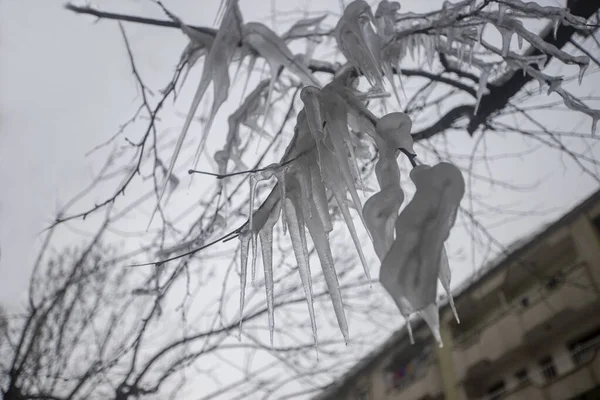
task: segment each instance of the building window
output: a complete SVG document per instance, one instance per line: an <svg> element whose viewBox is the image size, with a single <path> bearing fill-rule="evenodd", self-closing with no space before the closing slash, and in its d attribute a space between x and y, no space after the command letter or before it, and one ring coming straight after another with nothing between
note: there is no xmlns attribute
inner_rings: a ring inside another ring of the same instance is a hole
<svg viewBox="0 0 600 400"><path fill-rule="evenodd" d="M597 329L569 343L568 347L571 353L573 360L576 365L580 365L592 359L597 349L600 349L600 329Z"/></svg>
<svg viewBox="0 0 600 400"><path fill-rule="evenodd" d="M515 378L517 379L518 383L522 383L528 380L529 378L527 369L523 368L515 373Z"/></svg>
<svg viewBox="0 0 600 400"><path fill-rule="evenodd" d="M398 368L394 370L388 371L388 381L389 387L396 389L402 389L410 384L415 379L414 372L414 367L412 363L406 365Z"/></svg>
<svg viewBox="0 0 600 400"><path fill-rule="evenodd" d="M369 392L368 388L364 387L366 388L360 388L356 393L355 399L358 400L369 400Z"/></svg>
<svg viewBox="0 0 600 400"><path fill-rule="evenodd" d="M557 372L555 364L551 356L549 356L540 360L540 365L542 374L547 381L552 380L556 378L557 374Z"/></svg>
<svg viewBox="0 0 600 400"><path fill-rule="evenodd" d="M592 222L598 232L599 234L600 232L600 216L597 216Z"/></svg>
<svg viewBox="0 0 600 400"><path fill-rule="evenodd" d="M553 276L548 279L546 283L546 288L550 291L556 288L560 283L564 282L564 275L561 270Z"/></svg>
<svg viewBox="0 0 600 400"><path fill-rule="evenodd" d="M485 399L488 400L495 400L500 398L504 393L506 389L505 390L505 385L504 381L500 381L490 387L487 391L487 393Z"/></svg>

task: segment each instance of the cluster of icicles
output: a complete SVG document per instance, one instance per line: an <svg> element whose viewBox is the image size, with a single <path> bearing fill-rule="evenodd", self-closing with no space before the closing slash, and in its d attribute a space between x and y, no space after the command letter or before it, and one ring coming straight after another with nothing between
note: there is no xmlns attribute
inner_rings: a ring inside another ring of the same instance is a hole
<svg viewBox="0 0 600 400"><path fill-rule="evenodd" d="M260 240L264 271L269 324L272 343L274 324L272 253L273 227L281 219L284 233L289 233L306 297L315 343L317 338L306 229L310 234L319 259L338 323L344 338L348 341L348 327L328 236L333 228L329 204L335 202L345 221L366 274L370 280L369 270L349 208L356 210L371 239L376 253L381 262L380 280L405 318L418 313L429 326L440 345L439 318L436 300L438 278L448 294L449 302L458 321L450 293L450 270L444 244L454 223L465 188L463 177L456 166L443 162L433 166L417 165L414 159L410 117L400 112L393 112L378 118L367 109L365 100L385 93L385 79L400 103L400 97L394 83L394 69L400 73L400 62L408 54L422 49L431 67L435 53L442 53L459 70L468 59L468 64L481 70L477 92L475 110L486 91L489 78L499 64L477 59L473 52L478 45L501 56L509 69L520 69L562 96L567 106L592 116L594 128L600 111L590 109L559 87L563 79L540 72L549 54L565 63L580 65L580 78L590 62L588 58L569 55L526 30L516 16L533 15L554 20L556 29L561 23L583 29L586 21L556 7L543 7L518 0L505 0L496 12L487 12L473 0L445 4L440 12L425 15L399 14L400 4L384 0L380 2L375 14L364 0L355 0L348 5L333 32L340 50L349 61L324 88L311 72L306 61L311 55L294 55L287 46L287 40L325 33L319 26L324 17L301 20L280 36L261 23L244 23L237 0L224 0L223 15L216 35L189 27L163 7L166 14L178 24L191 41L181 59L190 69L201 56L205 56L202 76L168 169L167 179L171 174L194 115L211 82L214 90L212 107L196 152L194 167L198 161L217 112L228 96L230 84L229 65L239 59L238 73L244 60L248 58L248 78L259 56L270 68L270 79L260 82L230 117L225 147L214 155L220 174L226 174L230 160L240 169L244 169L239 131L242 124L261 135L267 135L264 128L275 87L282 67L304 83L300 95L304 108L297 114L294 136L281 161L250 175L250 219L241 232L241 282L240 309L243 313L249 253L254 277ZM375 171L380 190L362 205L357 193L364 188L357 160L365 156L363 134L369 135L380 152ZM399 212L404 200L397 158L402 151L414 165L409 176L417 189L414 198ZM523 38L546 55L531 57L518 55L510 51L511 38L515 33L520 47ZM274 178L278 181L267 199L255 210L255 191L257 182ZM483 25L493 24L502 34L502 48L498 49L482 39ZM356 90L360 74L373 86L368 94ZM159 203L169 182L166 178ZM260 112L263 116L262 127L257 122Z"/></svg>
<svg viewBox="0 0 600 400"><path fill-rule="evenodd" d="M294 137L280 162L250 175L250 220L241 232L241 286L240 307L243 311L249 254L252 249L252 274L255 275L258 239L262 253L271 339L274 327L272 253L273 227L280 219L290 238L307 301L315 343L317 338L306 229L310 235L318 256L339 327L347 342L348 328L328 235L333 229L329 203L334 200L345 221L366 274L370 280L369 268L350 211L351 206L357 211L372 240L375 251L381 262L380 280L406 318L417 312L429 325L440 343L438 310L436 303L438 277L449 295L450 271L444 245L456 218L456 214L465 189L463 176L453 164L443 162L434 166L416 165L409 174L417 190L410 203L399 213L404 197L400 184L400 170L396 159L402 150L410 158L414 157L410 117L398 111L377 118L365 108L351 84L356 77L354 69L348 69L323 88L308 86L303 88L300 96L304 106L297 116ZM380 151L375 170L380 189L362 205L358 194L361 184L355 132L367 132ZM258 182L276 177L277 184L265 201L254 211L255 189Z"/></svg>

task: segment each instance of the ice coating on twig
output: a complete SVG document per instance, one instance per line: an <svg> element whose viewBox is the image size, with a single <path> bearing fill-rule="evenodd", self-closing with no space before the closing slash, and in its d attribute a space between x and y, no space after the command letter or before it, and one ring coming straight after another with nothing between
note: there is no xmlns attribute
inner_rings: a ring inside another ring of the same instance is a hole
<svg viewBox="0 0 600 400"><path fill-rule="evenodd" d="M321 29L320 25L323 20L328 16L326 14L321 16L312 18L308 18L299 20L292 25L287 32L280 36L283 38L281 39L288 40L301 37L309 37L312 35L316 35L321 34L326 32L325 30Z"/></svg>
<svg viewBox="0 0 600 400"><path fill-rule="evenodd" d="M591 117L592 119L591 130L591 134L595 136L598 120L600 120L600 109L591 109L580 100L576 98L562 88L558 88L556 91L563 99L566 106L572 110L581 112Z"/></svg>
<svg viewBox="0 0 600 400"><path fill-rule="evenodd" d="M381 39L373 29L374 18L370 6L363 0L355 0L346 7L342 16L335 29L335 35L338 46L340 50L348 60L351 63L363 73L372 85L382 89L382 77L380 53L381 51Z"/></svg>

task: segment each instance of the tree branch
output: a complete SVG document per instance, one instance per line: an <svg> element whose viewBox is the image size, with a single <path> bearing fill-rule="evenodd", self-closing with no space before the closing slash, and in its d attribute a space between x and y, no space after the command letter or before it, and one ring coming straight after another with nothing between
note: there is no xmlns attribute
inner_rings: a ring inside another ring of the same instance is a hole
<svg viewBox="0 0 600 400"><path fill-rule="evenodd" d="M166 20L162 20L115 13L101 11L88 6L77 6L67 2L64 7L68 10L72 11L78 14L83 14L95 16L99 19L107 19L119 21L124 21L156 26L180 29L180 25L174 21ZM208 35L215 36L217 31L211 28L188 25L191 28Z"/></svg>
<svg viewBox="0 0 600 400"><path fill-rule="evenodd" d="M520 91L527 83L533 79L529 74L522 74L515 71L510 79L500 86L489 86L490 91L487 95L483 96L477 113L470 121L467 128L468 133L472 135L483 122L492 114L506 107L510 99ZM540 36L544 41L553 45L560 49L566 44L577 31L574 27L567 25L560 25L555 38L553 31L554 24L550 22L542 32ZM600 7L600 3L595 1L583 0L574 0L570 2L570 12L574 15L589 19ZM534 56L543 54L540 50L532 46L523 54L526 56ZM548 55L547 63L551 61L552 56Z"/></svg>
<svg viewBox="0 0 600 400"><path fill-rule="evenodd" d="M415 141L419 141L428 139L441 132L442 132L451 127L452 124L462 117L471 117L475 107L471 105L461 105L449 111L431 126L418 132L413 133L412 136Z"/></svg>

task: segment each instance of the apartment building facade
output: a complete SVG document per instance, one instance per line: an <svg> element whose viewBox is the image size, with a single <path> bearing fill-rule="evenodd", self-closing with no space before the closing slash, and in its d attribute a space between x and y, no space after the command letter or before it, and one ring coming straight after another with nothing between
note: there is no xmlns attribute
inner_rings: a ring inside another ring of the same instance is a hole
<svg viewBox="0 0 600 400"><path fill-rule="evenodd" d="M421 321L413 322L416 343L412 346L404 329L399 331L345 375L317 396L314 400L500 400L600 400L600 190L563 217L535 236L515 244L500 260L484 268L455 294L455 301L461 321L456 323L448 306L442 306L440 312L441 332L445 347L439 348L425 325Z"/></svg>

